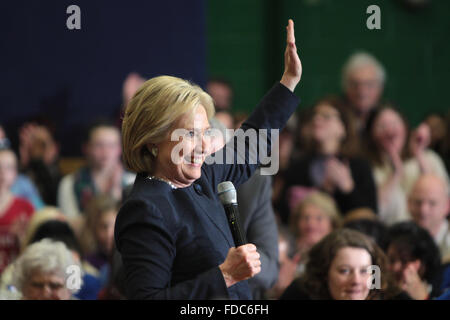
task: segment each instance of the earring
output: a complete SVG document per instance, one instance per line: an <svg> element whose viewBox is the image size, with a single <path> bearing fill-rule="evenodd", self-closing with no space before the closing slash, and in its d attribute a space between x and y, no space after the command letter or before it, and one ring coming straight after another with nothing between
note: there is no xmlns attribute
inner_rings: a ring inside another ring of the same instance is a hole
<svg viewBox="0 0 450 320"><path fill-rule="evenodd" d="M151 151L152 155L156 158L158 154L158 148L156 147L152 147Z"/></svg>

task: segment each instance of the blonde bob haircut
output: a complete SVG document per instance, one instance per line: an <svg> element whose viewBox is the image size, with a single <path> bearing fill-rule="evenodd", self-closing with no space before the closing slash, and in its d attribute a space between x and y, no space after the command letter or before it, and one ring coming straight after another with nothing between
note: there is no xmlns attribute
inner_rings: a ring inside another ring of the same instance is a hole
<svg viewBox="0 0 450 320"><path fill-rule="evenodd" d="M334 231L342 225L342 219L341 214L334 199L329 195L323 192L319 191L314 191L303 199L295 208L291 217L290 225L292 233L296 236L300 236L298 229L298 222L307 206L313 206L321 210L331 222L332 228Z"/></svg>
<svg viewBox="0 0 450 320"><path fill-rule="evenodd" d="M214 106L212 98L198 86L186 80L170 76L159 76L148 80L141 86L130 101L126 108L122 126L122 133L123 155L125 166L130 170L137 173L144 173L152 174L154 166L153 162L155 158L148 149L147 145L156 144L168 139L172 130L173 126L181 116L186 115L193 114L196 108L200 105L204 107L209 120L214 114Z"/></svg>

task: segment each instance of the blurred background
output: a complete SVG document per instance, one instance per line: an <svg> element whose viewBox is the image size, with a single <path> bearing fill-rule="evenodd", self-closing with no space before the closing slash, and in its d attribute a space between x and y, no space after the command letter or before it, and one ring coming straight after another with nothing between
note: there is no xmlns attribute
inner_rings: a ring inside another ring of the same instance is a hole
<svg viewBox="0 0 450 320"><path fill-rule="evenodd" d="M157 75L168 74L192 80L204 87L208 78L219 77L229 81L234 91L233 111L250 111L265 92L282 75L285 29L288 18L295 20L297 45L304 68L302 81L295 92L303 99L299 108L306 108L323 95L341 93L341 70L347 58L355 51L362 50L373 54L386 68L387 80L384 92L385 98L396 103L414 126L430 111L446 111L448 107L447 87L450 74L450 2L445 0L416 1L398 0L310 0L148 1L68 1L62 0L32 1L21 0L0 3L1 71L0 94L1 98L0 119L14 145L17 140L17 127L26 121L43 118L53 124L57 141L64 137L60 152L62 156L81 156L80 140L86 122L99 117L119 118L122 99L122 85L128 74L134 71L146 79ZM381 8L381 30L370 30L366 27L367 7L374 4ZM73 3L81 8L81 30L68 30L66 8Z"/></svg>

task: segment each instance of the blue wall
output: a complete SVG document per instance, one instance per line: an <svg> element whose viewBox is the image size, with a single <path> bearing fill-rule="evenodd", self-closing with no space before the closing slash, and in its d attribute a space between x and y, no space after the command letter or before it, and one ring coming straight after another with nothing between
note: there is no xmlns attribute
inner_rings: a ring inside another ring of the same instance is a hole
<svg viewBox="0 0 450 320"><path fill-rule="evenodd" d="M87 122L99 117L117 118L121 100L122 83L128 73L134 70L147 78L162 74L170 74L191 80L203 86L206 78L205 59L205 5L203 0L187 1L108 1L104 0L88 1L67 1L63 0L27 1L20 0L0 4L0 123L4 124L11 138L15 142L18 125L30 118L43 115L57 124L57 138L62 142L62 155L80 155L81 132ZM81 30L68 30L66 26L67 15L66 8L72 4L78 5L81 10Z"/></svg>

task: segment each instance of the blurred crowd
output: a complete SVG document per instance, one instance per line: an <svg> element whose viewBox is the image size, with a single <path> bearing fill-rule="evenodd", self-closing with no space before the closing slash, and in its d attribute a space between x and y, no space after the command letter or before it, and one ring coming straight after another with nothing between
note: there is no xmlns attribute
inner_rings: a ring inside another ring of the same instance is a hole
<svg viewBox="0 0 450 320"><path fill-rule="evenodd" d="M381 63L369 53L359 52L349 57L342 70L342 93L334 95L326 94L312 106L302 106L279 134L279 172L273 176L264 176L259 172L238 190L241 220L249 241L256 245L261 255L262 272L250 282L255 299L440 299L448 296L450 285L450 232L449 227L450 193L450 114L429 113L417 127L411 127L398 107L383 98L383 90L388 74ZM11 145L7 132L0 128L0 299L125 299L120 260L114 245L114 222L121 204L132 186L135 175L124 168L121 159L121 138L119 120L93 122L80 142L84 156L82 164L72 172L62 174L60 163L59 145L65 141L56 141L52 127L45 123L28 122L18 129L19 145ZM234 110L232 85L226 79L214 78L207 83L206 91L214 98L216 113L210 124L221 130L239 128L248 115ZM126 79L123 86L123 104L124 108L145 79L133 72ZM372 275L368 270L368 266L377 266L380 273L376 289L370 289L367 283Z"/></svg>

